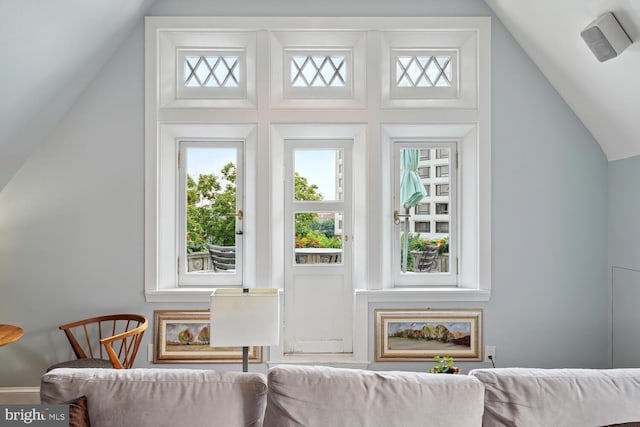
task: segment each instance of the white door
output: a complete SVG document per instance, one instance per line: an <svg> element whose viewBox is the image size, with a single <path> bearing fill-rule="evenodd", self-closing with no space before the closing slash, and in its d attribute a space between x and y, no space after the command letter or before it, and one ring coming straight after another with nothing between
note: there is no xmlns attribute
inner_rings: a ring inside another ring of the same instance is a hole
<svg viewBox="0 0 640 427"><path fill-rule="evenodd" d="M286 140L285 145L285 252L284 353L352 353L352 302L353 296L352 273L352 191L351 156L353 140Z"/></svg>

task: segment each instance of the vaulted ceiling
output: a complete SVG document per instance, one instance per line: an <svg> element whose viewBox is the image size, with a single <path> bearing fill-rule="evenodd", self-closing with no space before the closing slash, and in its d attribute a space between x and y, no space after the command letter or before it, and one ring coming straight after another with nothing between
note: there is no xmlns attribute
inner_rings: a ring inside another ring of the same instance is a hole
<svg viewBox="0 0 640 427"><path fill-rule="evenodd" d="M53 1L31 0L0 0L0 191L28 157L43 141L127 36L131 34L133 27L141 21L147 9L156 0L59 0Z"/></svg>
<svg viewBox="0 0 640 427"><path fill-rule="evenodd" d="M59 0L53 1L31 0L0 0L0 94L0 191L26 159L52 129L144 15L154 0ZM485 0L600 144L610 161L640 154L640 43L635 43L618 57L603 63L598 62L580 37L580 30L602 13L612 10L633 41L640 41L640 0L539 0L532 2L505 0Z"/></svg>
<svg viewBox="0 0 640 427"><path fill-rule="evenodd" d="M610 161L640 155L640 0L541 0L531 1L485 0L488 4L599 143ZM602 14L612 11L634 43L617 57L602 63L597 60L580 36L580 32L592 21Z"/></svg>

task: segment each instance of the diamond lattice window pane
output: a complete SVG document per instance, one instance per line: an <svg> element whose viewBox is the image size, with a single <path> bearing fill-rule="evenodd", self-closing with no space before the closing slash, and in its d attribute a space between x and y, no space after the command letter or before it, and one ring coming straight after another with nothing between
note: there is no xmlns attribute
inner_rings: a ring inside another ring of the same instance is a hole
<svg viewBox="0 0 640 427"><path fill-rule="evenodd" d="M240 77L239 56L233 56L201 55L203 56L189 56L185 57L185 86L190 87L205 87L209 88L230 87L235 88L239 86Z"/></svg>
<svg viewBox="0 0 640 427"><path fill-rule="evenodd" d="M315 77L318 73L318 69L315 63L311 57L305 62L305 64L301 70L302 75L304 79L308 85L313 85Z"/></svg>
<svg viewBox="0 0 640 427"><path fill-rule="evenodd" d="M346 82L347 74L345 62L345 56L337 55L294 55L291 59L291 83L293 87L313 87L317 88L324 87L346 87Z"/></svg>
<svg viewBox="0 0 640 427"><path fill-rule="evenodd" d="M413 56L398 56L396 59L396 85L399 87L451 87L452 75L451 57L442 55L434 56L417 55Z"/></svg>

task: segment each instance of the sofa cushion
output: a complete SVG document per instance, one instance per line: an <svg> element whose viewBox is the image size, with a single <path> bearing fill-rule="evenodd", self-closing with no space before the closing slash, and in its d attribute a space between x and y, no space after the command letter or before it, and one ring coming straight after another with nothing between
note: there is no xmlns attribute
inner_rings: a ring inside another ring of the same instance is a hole
<svg viewBox="0 0 640 427"><path fill-rule="evenodd" d="M539 369L519 368L473 369L469 374L479 379L485 386L485 404L484 425L489 427L496 426L540 427L551 426L575 427L598 426L640 421L640 369L613 369L607 370L585 369Z"/></svg>
<svg viewBox="0 0 640 427"><path fill-rule="evenodd" d="M336 368L282 365L270 369L268 375L269 391L264 427L312 426L383 426L387 427L438 426L481 426L483 410L483 386L476 378L460 375L435 374L402 372L379 372Z"/></svg>
<svg viewBox="0 0 640 427"><path fill-rule="evenodd" d="M63 403L83 394L87 397L91 427L196 426L214 425L227 426L261 426L266 403L266 375L257 373L223 372L189 369L75 369L68 368L53 370L43 375L41 382L41 403Z"/></svg>

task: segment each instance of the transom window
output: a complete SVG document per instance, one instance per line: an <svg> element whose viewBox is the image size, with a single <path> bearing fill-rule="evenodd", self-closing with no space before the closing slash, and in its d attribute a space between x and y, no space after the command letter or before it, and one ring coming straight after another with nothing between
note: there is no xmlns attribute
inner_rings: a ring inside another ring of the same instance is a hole
<svg viewBox="0 0 640 427"><path fill-rule="evenodd" d="M245 48L241 49L233 49L222 46L217 46L204 49L200 48L176 47L171 59L176 61L175 77L176 81L172 81L172 88L163 87L161 95L165 94L169 99L175 97L173 102L177 106L214 105L211 103L225 103L229 106L240 103L246 104L250 101L249 97L253 84L249 78L255 72L247 68L247 55L251 52ZM167 85L172 76L166 76Z"/></svg>
<svg viewBox="0 0 640 427"><path fill-rule="evenodd" d="M185 78L184 85L188 87L238 87L240 76L238 56L216 56L214 55L202 56L185 56L184 71Z"/></svg>
<svg viewBox="0 0 640 427"><path fill-rule="evenodd" d="M450 87L452 84L452 60L451 56L444 55L430 56L423 55L403 56L396 57L396 84L400 87Z"/></svg>
<svg viewBox="0 0 640 427"><path fill-rule="evenodd" d="M345 55L293 55L291 58L291 83L293 87L346 87L347 73L345 62Z"/></svg>
<svg viewBox="0 0 640 427"><path fill-rule="evenodd" d="M310 46L304 49L283 48L282 52L284 64L281 77L284 97L293 100L307 99L312 100L324 99L331 100L353 98L354 83L362 86L363 82L354 82L353 67L353 52L349 49L343 49L327 50L326 47Z"/></svg>

